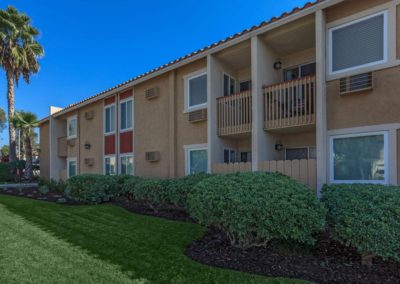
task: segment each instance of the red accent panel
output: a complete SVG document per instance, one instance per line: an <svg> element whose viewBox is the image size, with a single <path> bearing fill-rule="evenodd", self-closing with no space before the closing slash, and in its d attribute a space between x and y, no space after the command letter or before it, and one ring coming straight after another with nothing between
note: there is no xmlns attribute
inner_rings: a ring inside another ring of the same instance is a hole
<svg viewBox="0 0 400 284"><path fill-rule="evenodd" d="M121 100L131 97L133 94L132 88L131 90L129 90L125 92L120 94L120 100Z"/></svg>
<svg viewBox="0 0 400 284"><path fill-rule="evenodd" d="M130 131L126 132L120 133L120 153L132 153L133 151L133 131Z"/></svg>
<svg viewBox="0 0 400 284"><path fill-rule="evenodd" d="M112 155L116 153L115 140L115 135L109 135L104 137L105 141L104 139L105 145L104 151L105 155Z"/></svg>
<svg viewBox="0 0 400 284"><path fill-rule="evenodd" d="M111 104L115 102L115 96L111 96L113 97L106 98L104 101L105 106L106 105Z"/></svg>

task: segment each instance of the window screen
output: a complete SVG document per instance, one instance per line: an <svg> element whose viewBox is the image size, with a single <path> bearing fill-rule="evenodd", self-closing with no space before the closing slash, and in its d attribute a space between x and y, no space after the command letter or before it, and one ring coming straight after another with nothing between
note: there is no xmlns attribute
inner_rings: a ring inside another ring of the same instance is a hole
<svg viewBox="0 0 400 284"><path fill-rule="evenodd" d="M193 107L194 106L203 104L207 102L207 74L200 76L189 80L189 107Z"/></svg>
<svg viewBox="0 0 400 284"><path fill-rule="evenodd" d="M333 30L332 33L332 70L333 72L359 66L384 60L385 56L384 48L385 14L381 14L371 18Z"/></svg>

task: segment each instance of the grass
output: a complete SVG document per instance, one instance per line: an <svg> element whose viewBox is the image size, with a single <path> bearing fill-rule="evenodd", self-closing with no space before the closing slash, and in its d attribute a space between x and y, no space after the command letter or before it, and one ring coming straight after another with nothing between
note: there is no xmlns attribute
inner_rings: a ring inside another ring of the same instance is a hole
<svg viewBox="0 0 400 284"><path fill-rule="evenodd" d="M184 253L184 249L192 240L201 237L205 230L197 225L132 214L121 208L109 205L83 206L68 206L9 196L0 195L0 283L165 283L299 283L294 280L270 278L205 266L189 259Z"/></svg>

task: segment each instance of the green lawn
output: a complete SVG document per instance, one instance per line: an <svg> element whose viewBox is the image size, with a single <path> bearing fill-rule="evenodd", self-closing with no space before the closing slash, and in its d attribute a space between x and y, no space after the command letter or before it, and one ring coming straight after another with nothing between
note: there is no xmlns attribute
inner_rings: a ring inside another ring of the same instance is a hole
<svg viewBox="0 0 400 284"><path fill-rule="evenodd" d="M204 232L203 228L194 224L171 221L129 213L123 209L109 205L85 206L68 206L36 201L22 198L0 195L0 283L153 283L294 283L295 281L257 276L210 267L196 263L184 255L184 248L193 240L200 237Z"/></svg>

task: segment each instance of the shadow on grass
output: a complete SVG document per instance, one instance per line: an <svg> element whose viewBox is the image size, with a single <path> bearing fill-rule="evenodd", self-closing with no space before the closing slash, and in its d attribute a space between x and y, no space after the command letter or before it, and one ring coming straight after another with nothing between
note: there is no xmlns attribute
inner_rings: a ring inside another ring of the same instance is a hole
<svg viewBox="0 0 400 284"><path fill-rule="evenodd" d="M67 206L1 195L0 202L10 211L37 225L42 229L67 242L86 251L90 254L105 261L118 265L126 273L135 278L144 278L159 283L291 283L296 281L273 278L269 278L209 267L196 263L185 256L184 249L192 241L200 237L204 232L203 228L194 224L166 220L152 217L136 215L128 212L123 209L109 205L83 206Z"/></svg>

